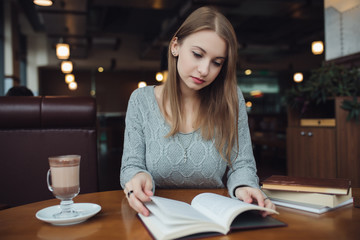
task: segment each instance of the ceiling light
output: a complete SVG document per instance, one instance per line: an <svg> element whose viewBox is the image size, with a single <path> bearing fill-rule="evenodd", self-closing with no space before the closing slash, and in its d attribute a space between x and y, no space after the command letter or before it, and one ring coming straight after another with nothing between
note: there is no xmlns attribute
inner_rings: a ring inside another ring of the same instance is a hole
<svg viewBox="0 0 360 240"><path fill-rule="evenodd" d="M53 1L51 0L33 0L33 3L39 6L51 6L53 5Z"/></svg>
<svg viewBox="0 0 360 240"><path fill-rule="evenodd" d="M141 88L147 86L146 82L142 81L138 83L138 88Z"/></svg>
<svg viewBox="0 0 360 240"><path fill-rule="evenodd" d="M103 72L104 70L104 68L102 67L98 67L98 72Z"/></svg>
<svg viewBox="0 0 360 240"><path fill-rule="evenodd" d="M245 70L244 74L245 72L245 75L251 75L252 73L253 72L249 69Z"/></svg>
<svg viewBox="0 0 360 240"><path fill-rule="evenodd" d="M68 86L69 89L72 90L76 90L77 88L77 83L75 82L71 82Z"/></svg>
<svg viewBox="0 0 360 240"><path fill-rule="evenodd" d="M68 59L70 56L70 49L69 44L63 43L59 43L57 44L56 45L56 54L58 59Z"/></svg>
<svg viewBox="0 0 360 240"><path fill-rule="evenodd" d="M322 41L315 41L313 42L312 43L312 52L314 55L318 55L322 54L324 50L324 46Z"/></svg>
<svg viewBox="0 0 360 240"><path fill-rule="evenodd" d="M257 97L262 97L264 95L262 91L258 90L252 90L254 91L250 91L250 94L251 96L256 98Z"/></svg>
<svg viewBox="0 0 360 240"><path fill-rule="evenodd" d="M163 81L164 77L162 72L158 72L155 77L158 82L159 82Z"/></svg>
<svg viewBox="0 0 360 240"><path fill-rule="evenodd" d="M302 82L303 80L303 74L300 72L298 72L294 74L293 77L294 82Z"/></svg>
<svg viewBox="0 0 360 240"><path fill-rule="evenodd" d="M61 64L61 71L64 73L71 73L73 69L73 65L71 61L63 61Z"/></svg>
<svg viewBox="0 0 360 240"><path fill-rule="evenodd" d="M65 82L68 84L75 81L75 79L74 74L66 74L65 77Z"/></svg>
<svg viewBox="0 0 360 240"><path fill-rule="evenodd" d="M165 82L167 80L168 72L167 70L163 70L165 71L158 72L155 77L155 79L159 82Z"/></svg>

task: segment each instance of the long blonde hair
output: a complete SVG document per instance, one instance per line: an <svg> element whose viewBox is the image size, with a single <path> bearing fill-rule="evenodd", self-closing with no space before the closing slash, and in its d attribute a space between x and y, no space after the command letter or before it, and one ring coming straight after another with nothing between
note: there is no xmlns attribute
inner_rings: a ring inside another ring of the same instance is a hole
<svg viewBox="0 0 360 240"><path fill-rule="evenodd" d="M174 35L172 41L176 36L179 43L191 34L203 30L211 30L215 32L227 42L227 57L218 76L210 85L198 91L200 100L200 104L196 122L197 127L200 127L202 136L206 140L210 140L215 138L215 145L221 156L231 167L231 152L235 146L238 153L238 102L236 72L237 50L237 42L235 32L231 24L224 15L212 8L208 7L202 7L191 13ZM171 121L171 129L167 136L172 136L179 132L179 128L181 119L181 93L179 85L180 80L177 71L177 58L171 54L171 42L170 40L168 55L168 78L164 85L162 106L164 110L165 117ZM169 101L171 114L166 111L166 105Z"/></svg>

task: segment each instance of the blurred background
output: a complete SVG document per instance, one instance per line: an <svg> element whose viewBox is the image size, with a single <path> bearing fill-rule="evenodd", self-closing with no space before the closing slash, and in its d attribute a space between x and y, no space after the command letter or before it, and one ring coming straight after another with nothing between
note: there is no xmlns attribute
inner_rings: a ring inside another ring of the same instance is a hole
<svg viewBox="0 0 360 240"><path fill-rule="evenodd" d="M0 3L1 26L0 31L0 85L0 96L4 96L9 88L16 85L25 85L36 95L55 96L59 95L78 96L93 96L97 100L98 130L98 145L100 176L100 190L120 189L118 178L123 140L124 120L128 100L131 93L140 83L150 85L161 84L161 78L155 78L160 75L166 78L167 47L173 33L193 10L201 6L210 5L219 9L233 24L238 40L238 83L246 98L249 121L260 179L273 174L286 174L287 168L286 153L287 106L284 98L286 90L308 79L312 70L320 67L323 62L340 61L348 65L359 62L360 36L358 27L359 19L359 0L159 0L51 0L48 7L37 5L31 0L5 0ZM57 53L58 44L68 47L69 55L61 56ZM71 64L69 69L61 69L64 63ZM313 44L320 44L320 49L312 49ZM300 73L300 78L294 78L295 73Z"/></svg>

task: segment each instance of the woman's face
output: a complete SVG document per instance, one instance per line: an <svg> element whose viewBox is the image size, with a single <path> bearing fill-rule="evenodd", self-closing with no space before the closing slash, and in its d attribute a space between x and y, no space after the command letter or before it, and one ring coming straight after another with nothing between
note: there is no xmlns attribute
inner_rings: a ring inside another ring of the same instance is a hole
<svg viewBox="0 0 360 240"><path fill-rule="evenodd" d="M224 39L217 35L214 31L208 30L202 30L186 37L181 43L174 39L171 49L173 54L178 57L177 68L181 81L180 81L182 89L186 88L194 90L199 90L211 84L218 75L227 56L227 45Z"/></svg>

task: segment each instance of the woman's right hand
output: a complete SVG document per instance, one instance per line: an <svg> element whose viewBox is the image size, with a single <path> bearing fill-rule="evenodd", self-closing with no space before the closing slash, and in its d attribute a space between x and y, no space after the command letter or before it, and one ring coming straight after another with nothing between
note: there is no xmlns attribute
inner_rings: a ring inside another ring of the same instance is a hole
<svg viewBox="0 0 360 240"><path fill-rule="evenodd" d="M147 173L143 172L139 172L141 173L136 174L130 181L125 184L125 187L124 192L128 200L129 204L133 209L139 213L140 213L145 216L149 216L149 211L145 206L143 203L146 202L151 201L150 196L153 196L152 188L153 188L152 180L151 176Z"/></svg>

